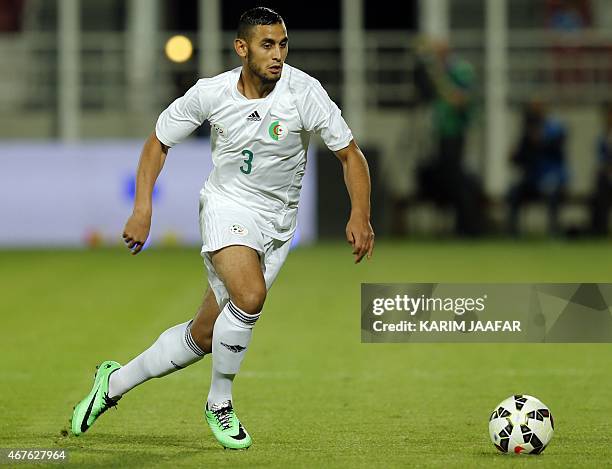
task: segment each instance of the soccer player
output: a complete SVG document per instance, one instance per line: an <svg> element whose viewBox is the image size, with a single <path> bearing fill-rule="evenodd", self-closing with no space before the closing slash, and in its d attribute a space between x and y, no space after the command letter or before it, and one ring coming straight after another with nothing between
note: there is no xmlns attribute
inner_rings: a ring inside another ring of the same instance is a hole
<svg viewBox="0 0 612 469"><path fill-rule="evenodd" d="M288 50L287 32L282 17L268 8L258 7L245 12L241 17L234 46L243 66L210 78L201 79L159 116L155 130L145 143L138 166L136 193L133 211L126 224L122 237L134 255L140 252L149 234L152 211L152 190L170 148L182 141L207 119L212 126L211 139L214 168L201 191L200 223L203 243L201 252L207 269L209 288L194 319L172 327L161 334L152 346L123 366L113 361L105 361L98 367L92 390L74 409L71 426L74 435L82 434L127 392L150 378L161 377L192 364L212 351L212 380L204 411L205 417L215 437L224 448L242 449L251 446L251 438L234 413L232 398L232 384L250 343L253 328L261 313L267 294L287 256L296 225L296 216L310 133L315 131L340 160L351 201L351 210L346 232L356 264L373 253L374 235L370 222L370 182L367 164L339 110L316 79L285 63Z"/></svg>

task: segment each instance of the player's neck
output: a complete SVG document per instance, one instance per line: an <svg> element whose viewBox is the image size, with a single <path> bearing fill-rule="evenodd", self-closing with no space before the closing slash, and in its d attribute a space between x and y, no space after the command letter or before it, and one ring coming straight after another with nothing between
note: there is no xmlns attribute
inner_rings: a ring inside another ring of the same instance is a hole
<svg viewBox="0 0 612 469"><path fill-rule="evenodd" d="M265 82L255 75L243 67L241 73L237 86L240 93L248 99L259 99L264 98L270 94L274 89L276 83Z"/></svg>

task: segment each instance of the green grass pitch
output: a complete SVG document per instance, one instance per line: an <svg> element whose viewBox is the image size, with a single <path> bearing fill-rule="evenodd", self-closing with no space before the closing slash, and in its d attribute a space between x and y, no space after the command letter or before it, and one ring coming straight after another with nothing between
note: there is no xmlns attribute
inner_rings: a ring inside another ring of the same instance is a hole
<svg viewBox="0 0 612 469"><path fill-rule="evenodd" d="M163 330L193 315L205 286L204 270L197 248L147 251L135 258L120 250L72 251L0 251L0 333L3 357L0 378L0 448L64 448L70 450L70 463L79 467L431 467L601 467L612 462L612 344L360 344L359 292L361 282L608 282L612 281L612 251L608 243L380 242L370 263L354 266L346 243L331 243L293 251L270 294L254 334L253 343L234 386L235 406L255 444L246 452L223 451L213 439L201 412L210 379L210 356L186 370L144 384L123 398L117 410L110 410L81 438L63 436L73 405L89 391L96 363L109 358L123 363L150 345ZM499 455L488 439L487 419L495 404L513 393L535 394L553 411L557 430L549 448L540 456Z"/></svg>

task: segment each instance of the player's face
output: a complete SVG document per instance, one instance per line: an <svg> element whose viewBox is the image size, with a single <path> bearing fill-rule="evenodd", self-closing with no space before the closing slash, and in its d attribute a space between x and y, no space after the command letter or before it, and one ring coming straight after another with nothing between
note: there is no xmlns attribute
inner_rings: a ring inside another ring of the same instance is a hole
<svg viewBox="0 0 612 469"><path fill-rule="evenodd" d="M286 29L284 24L275 24L271 25L258 25L252 28L252 32L246 47L246 61L250 71L264 82L272 83L280 80L283 65L286 59L288 51L288 39Z"/></svg>

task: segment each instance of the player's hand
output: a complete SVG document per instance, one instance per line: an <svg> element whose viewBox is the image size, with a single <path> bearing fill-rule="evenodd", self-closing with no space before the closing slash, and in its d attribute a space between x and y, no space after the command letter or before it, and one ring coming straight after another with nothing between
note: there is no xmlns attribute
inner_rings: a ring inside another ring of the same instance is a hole
<svg viewBox="0 0 612 469"><path fill-rule="evenodd" d="M371 259L374 246L374 232L367 216L358 214L352 214L346 226L346 237L348 242L353 248L353 253L355 257L355 263L359 263L367 254L367 259Z"/></svg>
<svg viewBox="0 0 612 469"><path fill-rule="evenodd" d="M122 237L128 248L132 251L132 255L138 254L142 249L148 237L150 229L151 219L150 214L135 212L134 211L127 221L124 229Z"/></svg>

